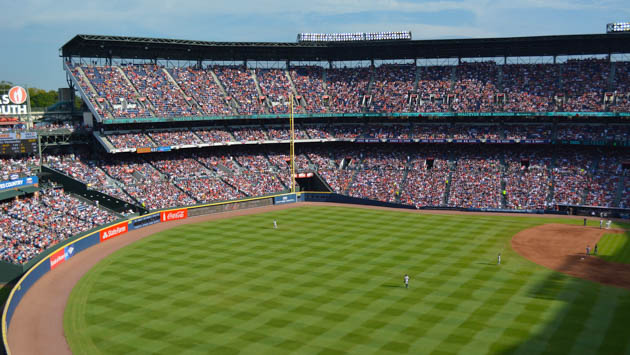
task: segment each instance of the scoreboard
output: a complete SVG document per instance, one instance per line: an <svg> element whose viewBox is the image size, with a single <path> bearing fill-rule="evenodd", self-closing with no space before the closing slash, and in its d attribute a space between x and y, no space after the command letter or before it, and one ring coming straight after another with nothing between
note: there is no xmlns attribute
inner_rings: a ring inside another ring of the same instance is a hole
<svg viewBox="0 0 630 355"><path fill-rule="evenodd" d="M38 153L38 141L36 132L6 132L4 133L0 133L0 155L34 154Z"/></svg>
<svg viewBox="0 0 630 355"><path fill-rule="evenodd" d="M0 155L9 155L30 154L34 154L38 153L38 146L37 139L22 139L20 140L0 140Z"/></svg>

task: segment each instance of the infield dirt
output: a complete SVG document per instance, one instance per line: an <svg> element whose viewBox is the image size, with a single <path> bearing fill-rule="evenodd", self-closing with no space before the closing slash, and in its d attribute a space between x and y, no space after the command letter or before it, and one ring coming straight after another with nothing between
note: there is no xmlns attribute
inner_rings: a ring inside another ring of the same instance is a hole
<svg viewBox="0 0 630 355"><path fill-rule="evenodd" d="M595 245L605 233L620 233L624 231L602 229L595 227L589 227L559 224L546 224L524 230L516 234L512 239L511 244L513 249L525 258L538 264L569 275L608 285L630 289L630 265L608 262L592 255L586 255L586 249L588 245L592 251Z"/></svg>

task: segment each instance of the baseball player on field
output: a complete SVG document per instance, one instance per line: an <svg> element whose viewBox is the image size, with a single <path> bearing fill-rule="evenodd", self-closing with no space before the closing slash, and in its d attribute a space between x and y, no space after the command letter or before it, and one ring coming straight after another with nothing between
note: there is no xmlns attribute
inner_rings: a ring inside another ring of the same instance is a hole
<svg viewBox="0 0 630 355"><path fill-rule="evenodd" d="M409 282L409 277L406 273L404 276L404 280L405 288L408 288Z"/></svg>
<svg viewBox="0 0 630 355"><path fill-rule="evenodd" d="M274 229L277 229L277 221L274 219L273 223L274 227Z"/></svg>

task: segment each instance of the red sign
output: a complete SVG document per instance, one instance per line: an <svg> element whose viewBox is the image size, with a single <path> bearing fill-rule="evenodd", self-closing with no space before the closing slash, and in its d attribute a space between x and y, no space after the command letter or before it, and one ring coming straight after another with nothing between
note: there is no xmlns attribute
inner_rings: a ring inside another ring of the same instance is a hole
<svg viewBox="0 0 630 355"><path fill-rule="evenodd" d="M165 222L170 221L183 219L187 218L187 209L180 209L178 210L174 210L170 211L160 212L160 218L161 222Z"/></svg>
<svg viewBox="0 0 630 355"><path fill-rule="evenodd" d="M9 98L13 104L20 105L24 103L25 102L27 98L27 94L25 89L19 86L13 86L9 91Z"/></svg>
<svg viewBox="0 0 630 355"><path fill-rule="evenodd" d="M123 222L125 223L118 224L110 227L100 232L100 242L103 242L109 239L116 237L125 233L128 231L128 222Z"/></svg>
<svg viewBox="0 0 630 355"><path fill-rule="evenodd" d="M50 256L50 269L52 270L61 264L66 260L65 255L64 249L61 249Z"/></svg>

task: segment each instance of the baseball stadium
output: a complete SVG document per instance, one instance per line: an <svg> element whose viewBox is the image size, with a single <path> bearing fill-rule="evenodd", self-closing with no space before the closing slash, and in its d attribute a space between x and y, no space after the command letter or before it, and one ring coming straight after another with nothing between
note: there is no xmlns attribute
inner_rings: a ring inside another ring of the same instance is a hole
<svg viewBox="0 0 630 355"><path fill-rule="evenodd" d="M61 46L59 61L66 73L67 88L59 89L59 102L40 114L31 110L28 91L15 85L0 96L0 277L6 299L2 316L3 346L9 354L630 354L630 338L625 324L630 316L630 28L611 23L608 33L500 38L413 40L411 32L299 34L295 42L218 42L79 34Z"/></svg>

